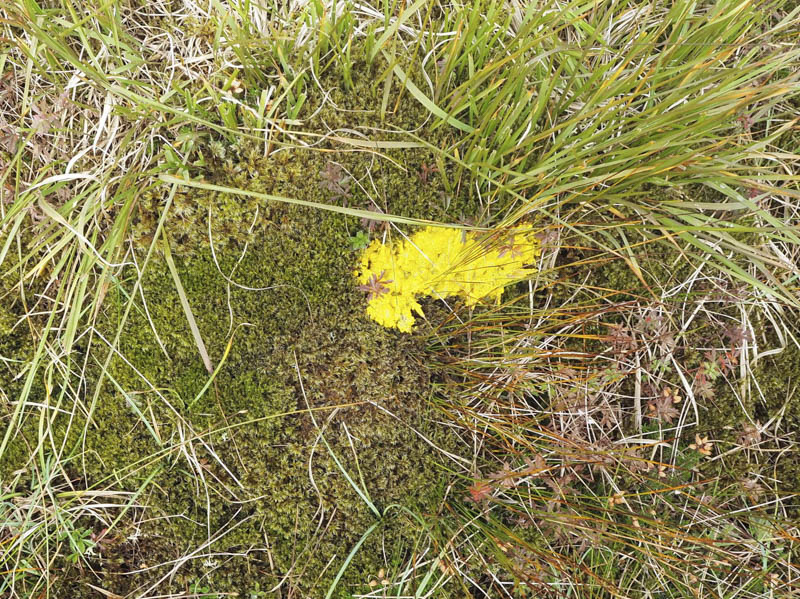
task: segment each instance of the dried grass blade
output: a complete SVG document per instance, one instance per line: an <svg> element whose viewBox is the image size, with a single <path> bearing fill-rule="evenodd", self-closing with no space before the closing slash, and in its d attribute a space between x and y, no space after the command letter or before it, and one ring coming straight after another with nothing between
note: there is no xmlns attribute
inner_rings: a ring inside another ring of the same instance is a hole
<svg viewBox="0 0 800 599"><path fill-rule="evenodd" d="M185 314L194 339L197 346L205 367L209 374L213 374L213 368L209 356L187 298L185 291L182 284L169 248L169 241L165 230L163 230L164 244L164 256L173 279L175 283L181 304Z"/></svg>

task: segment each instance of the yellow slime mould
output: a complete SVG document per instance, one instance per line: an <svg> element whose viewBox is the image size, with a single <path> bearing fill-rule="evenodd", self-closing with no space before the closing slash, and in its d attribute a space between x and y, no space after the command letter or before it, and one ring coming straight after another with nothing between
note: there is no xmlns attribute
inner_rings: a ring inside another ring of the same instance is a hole
<svg viewBox="0 0 800 599"><path fill-rule="evenodd" d="M506 286L526 276L529 268L540 254L540 243L530 228L519 226L490 237L454 228L427 227L402 240L389 244L374 240L363 252L359 267L355 272L361 289L368 293L367 314L380 325L409 333L415 321L414 313L423 315L418 299L424 296L442 298L456 296L463 298L467 306L473 306L484 299L499 302Z"/></svg>

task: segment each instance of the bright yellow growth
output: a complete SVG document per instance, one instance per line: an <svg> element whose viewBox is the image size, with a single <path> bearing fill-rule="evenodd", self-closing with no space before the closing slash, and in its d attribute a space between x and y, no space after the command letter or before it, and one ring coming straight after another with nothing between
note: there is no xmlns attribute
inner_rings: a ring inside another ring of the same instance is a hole
<svg viewBox="0 0 800 599"><path fill-rule="evenodd" d="M380 325L409 333L415 321L413 313L423 314L417 298L428 295L439 298L458 296L464 298L467 306L474 306L479 300L492 299L499 302L505 286L526 276L526 267L534 263L540 252L539 243L530 228L516 227L491 238L453 228L427 227L400 241L387 246L375 239L362 254L360 267L355 273L363 290L369 292L368 315Z"/></svg>

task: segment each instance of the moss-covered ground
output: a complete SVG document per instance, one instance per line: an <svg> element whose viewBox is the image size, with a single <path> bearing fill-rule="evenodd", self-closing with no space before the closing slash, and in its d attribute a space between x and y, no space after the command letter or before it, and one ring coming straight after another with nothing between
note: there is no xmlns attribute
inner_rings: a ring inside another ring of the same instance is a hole
<svg viewBox="0 0 800 599"><path fill-rule="evenodd" d="M142 265L151 243L155 251L142 274L131 264L109 286L97 325L84 398L86 411L55 419L51 427L57 445L65 438L72 451L69 473L95 489L110 484L135 492L141 489L143 510L131 509L114 534L99 546L92 574L65 563L54 579L57 597L93 596L89 586L74 586L75 577L122 595L156 581L159 594L205 587L218 592L246 592L283 585L309 596L323 597L352 547L373 524L380 523L356 553L334 596L363 590L382 568L391 579L392 569L412 555L422 529L406 510L420 515L433 513L442 494L443 454L435 448L452 449L455 443L426 403L430 375L419 338L383 329L365 317L365 294L357 288L353 274L356 257L351 238L364 229L380 236L384 228L332 213L220 193L179 190L164 225L184 291L212 365L221 365L212 385L203 392L210 377L194 339L163 251L164 238L152 239L167 198L145 190L137 200L131 223L134 243L129 262ZM313 148L280 146L266 159L257 147L233 147L219 141L197 147L207 164L197 171L207 182L320 203L332 203L402 215L454 221L477 213L475 204L449 200L436 175L425 175L435 161L424 149L396 149L380 155L326 142ZM310 124L320 131L371 125L406 128L425 119L414 102L382 124L374 107L379 101L365 71L359 88L348 93L336 88ZM6 474L23 465L36 434L36 419L29 414L3 465ZM22 358L25 334L4 335L4 358ZM105 370L106 343L119 334L120 342ZM126 321L124 316L138 278L140 287ZM1 387L8 390L14 369L6 368ZM14 317L3 307L2 327L9 328ZM311 98L308 115L319 108Z"/></svg>
<svg viewBox="0 0 800 599"><path fill-rule="evenodd" d="M571 172L573 155L595 145L590 120L568 133L555 122L568 99L537 101L565 71L554 62L537 89L522 70L513 97L537 102L504 107L523 115L535 106L553 120L519 126L522 155L490 146L513 132L516 116L492 135L484 132L505 108L488 103L513 73L477 65L488 89L472 88L469 107L447 90L474 77L479 53L454 47L421 68L401 62L412 80L477 128L439 124L392 69L389 37L405 40L400 16L368 66L365 48L347 41L347 70L331 61L312 77L306 71L313 49L275 39L231 43L235 52L251 53L235 88L224 72L198 84L181 82L138 108L146 115L181 90L192 110L169 113L183 125L153 129L159 158L142 174L112 180L143 187L112 192L135 200L127 218L117 203L92 215L92 241L103 247L109 222L119 223L125 239L109 259L119 263L98 298L61 305L60 290L83 287L55 276L57 259L26 271L63 234L74 254L64 251L64 277L91 277L78 263L89 244L62 221L73 208L42 184L60 218L45 217L34 202L9 254L23 264L0 275L0 419L15 422L0 467L3 514L27 512L32 520L0 532L0 548L31 533L31 547L54 560L13 564L22 596L27 577L52 586L32 596L68 598L161 596L346 599L394 583L396 596L416 588L416 577L454 575L435 598L464 598L525 581L538 592L561 584L571 596L617 595L603 584L665 592L664 571L693 592L692 571L671 570L677 556L703 560L705 540L720 538L694 516L709 505L742 529L768 515L796 517L799 465L792 435L800 424L800 403L795 392L800 357L787 309L780 324L767 318L771 304L683 240L635 238L658 230L647 210L665 200L685 200L701 216L713 215L725 198L701 186L593 188L585 210L559 205L589 237L562 232L554 268L517 285L516 305L497 306L498 323L481 308L454 315L443 302L425 300L426 316L412 336L381 328L365 316L366 298L352 272L367 238L400 236L406 230L376 221L264 199L265 195L442 222L495 224L508 206L529 196L532 220L536 197L552 183L514 170L549 153L550 137L583 136L585 148L560 146L555 172ZM766 543L750 552L752 525L719 564L726 585L736 585L735 550L748 548L745 592L767 589ZM534 310L550 324L562 306L567 317L542 354L525 355ZM216 50L223 26L197 19L189 23L194 40ZM653 459L608 457L635 436L654 443ZM293 119L254 119L273 103L289 114L300 92L306 102ZM63 313L77 316L75 346L63 352ZM458 55L461 64L450 80L424 85ZM760 248L766 237L751 231L732 236L746 248ZM684 398L659 415L650 402L680 392ZM675 164L649 162L642 152L643 170L670 174ZM44 109L37 108L30 135L44 138ZM163 182L164 171L193 179L195 187ZM201 189L204 183L261 194L256 196ZM763 205L781 219L790 210L764 198ZM797 130L788 130L778 145L797 146ZM623 72L622 68L590 94L592 101ZM448 342L444 321L465 324ZM37 371L29 365L38 348L48 357ZM69 511L87 497L103 507ZM734 122L741 106L723 104ZM622 200L607 216L606 197ZM539 137L533 147L521 145L530 132ZM497 61L505 62L506 47L496 46ZM585 77L570 73L566 89ZM443 512L453 516L434 533Z"/></svg>
<svg viewBox="0 0 800 599"><path fill-rule="evenodd" d="M183 592L194 589L246 593L285 584L308 596L323 596L349 551L373 524L380 523L356 553L338 587L337 597L368 589L368 582L409 558L424 535L418 523L397 505L425 517L439 510L447 458L430 444L453 451L458 441L441 426L427 401L432 376L420 338L386 330L366 318L364 294L355 285L352 272L356 257L351 238L370 223L318 210L207 191L177 191L165 223L178 274L212 364L222 366L211 385L163 252L164 239L152 239L167 198L146 191L140 196L132 225L135 261L140 267L152 242L155 251L139 281L142 291L122 324L138 274L131 265L110 285L96 328L109 342L119 332L120 344L104 372L105 343L95 342L85 402L93 417L87 422L80 412L55 419L51 428L55 445L65 438L72 450L66 473L97 489L109 484L135 492L144 487L140 503L146 509L131 508L112 536L98 547L91 574L63 561L54 579L57 597L93 596L90 583L122 595L157 582L158 591ZM339 202L366 208L377 198L383 211L399 215L457 220L478 211L469 201L442 203L445 192L435 177L423 182L419 170L432 159L421 150L394 150L385 158L362 152L343 152L332 146L327 150L286 148L265 159L252 148L227 147L224 158L212 157L203 174L210 183L324 203ZM714 492L720 501L755 501L748 479L783 497L794 490L800 466L781 450L800 421L800 410L791 390L799 352L791 343L782 353L760 359L753 373L757 385L742 403L737 376L720 377L707 394L696 396L700 430L712 434L720 454L740 443L745 423L780 418L779 437L758 443L758 459L741 450L697 466L718 485ZM577 305L651 305L653 285L663 289L687 280L694 266L686 256L667 243L644 243L635 254L645 282L627 264L577 240L565 242L550 292ZM678 336L673 355L689 373L708 360L697 347L729 344L717 320L736 308L718 303ZM14 324L24 311L19 297L2 305L4 388L9 396L22 388L16 364L24 364L34 349L29 330ZM585 328L588 337L574 349L607 355L610 324L642 332L628 310L614 310ZM37 435L38 420L30 413L3 466L6 475L23 464ZM691 302L706 294L713 300L714 285L700 282L685 298ZM761 344L778 345L769 323L758 321ZM679 377L665 372L659 384L680 387ZM46 388L36 381L32 398L40 400ZM633 378L627 375L621 390L631 392ZM378 196L365 192L367 178ZM87 521L80 523L95 531L99 524ZM321 116L336 125L336 113ZM97 403L90 402L101 379ZM385 516L378 519L367 501ZM620 405L630 413L630 398ZM343 93L341 103L357 97ZM645 430L659 424L645 420Z"/></svg>

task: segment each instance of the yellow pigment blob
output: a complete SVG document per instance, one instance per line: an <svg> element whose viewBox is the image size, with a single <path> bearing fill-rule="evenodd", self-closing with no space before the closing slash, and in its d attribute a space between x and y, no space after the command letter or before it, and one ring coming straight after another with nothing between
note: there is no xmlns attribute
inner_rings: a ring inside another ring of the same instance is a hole
<svg viewBox="0 0 800 599"><path fill-rule="evenodd" d="M375 239L364 251L359 268L355 272L361 288L369 294L367 313L373 320L386 327L409 333L415 321L413 313L423 314L417 299L424 296L442 297L461 296L468 306L474 306L478 301L494 299L498 304L506 286L526 276L526 266L533 264L540 253L539 241L528 227L518 227L506 230L492 237L450 228L427 227L400 241L386 245Z"/></svg>

